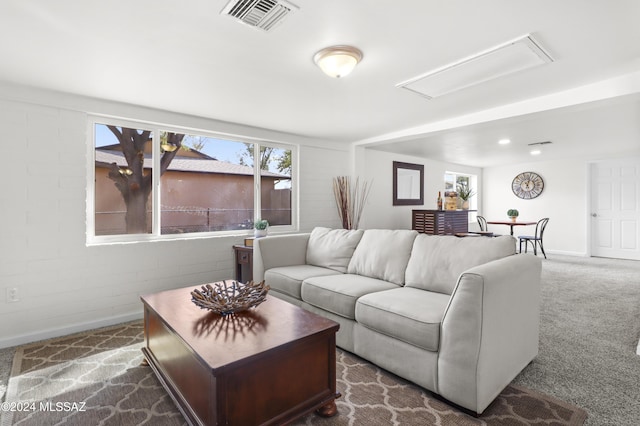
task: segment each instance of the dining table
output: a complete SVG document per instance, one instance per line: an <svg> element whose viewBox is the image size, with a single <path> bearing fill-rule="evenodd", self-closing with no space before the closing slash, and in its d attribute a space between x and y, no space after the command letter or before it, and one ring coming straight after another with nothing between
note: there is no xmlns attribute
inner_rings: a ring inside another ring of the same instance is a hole
<svg viewBox="0 0 640 426"><path fill-rule="evenodd" d="M535 225L538 223L535 221L518 221L506 220L504 221L487 221L487 224L500 225L505 225L510 226L510 235L513 236L514 232L514 226L524 226Z"/></svg>

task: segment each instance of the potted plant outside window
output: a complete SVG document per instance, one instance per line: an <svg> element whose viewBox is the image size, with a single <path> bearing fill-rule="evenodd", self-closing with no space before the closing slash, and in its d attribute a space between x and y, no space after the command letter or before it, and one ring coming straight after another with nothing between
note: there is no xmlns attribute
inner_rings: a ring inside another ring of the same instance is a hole
<svg viewBox="0 0 640 426"><path fill-rule="evenodd" d="M519 211L516 209L509 209L507 212L507 214L514 223L516 221L518 216L519 216Z"/></svg>
<svg viewBox="0 0 640 426"><path fill-rule="evenodd" d="M254 235L256 238L263 237L267 236L269 224L268 220L264 220L260 219L262 220L257 220L254 224Z"/></svg>

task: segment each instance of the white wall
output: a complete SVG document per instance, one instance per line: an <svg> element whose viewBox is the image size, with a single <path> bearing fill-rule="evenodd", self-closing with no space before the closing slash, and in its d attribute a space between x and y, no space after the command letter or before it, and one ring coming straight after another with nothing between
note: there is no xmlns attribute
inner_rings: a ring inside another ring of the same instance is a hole
<svg viewBox="0 0 640 426"><path fill-rule="evenodd" d="M321 226L333 228L341 228L341 223L337 211L333 190L333 176L349 175L349 153L345 151L327 148L305 147L301 151L305 155L301 155L300 166L301 196L303 201L300 206L300 215L302 219L300 229L302 231L309 232L316 226ZM306 188L313 188L313 191L307 191Z"/></svg>
<svg viewBox="0 0 640 426"><path fill-rule="evenodd" d="M396 154L370 149L362 149L365 160L356 163L357 174L364 177L372 183L372 187L368 201L363 214L361 228L401 229L411 229L411 218L413 209L436 209L438 192L444 190L444 175L446 171L478 175L478 186L482 187L482 169L473 167L463 166L417 157ZM393 161L398 161L424 165L424 206L393 206L393 190L392 186L393 178Z"/></svg>
<svg viewBox="0 0 640 426"><path fill-rule="evenodd" d="M534 162L481 169L440 162L418 157L406 156L368 149L362 149L365 161L357 162L358 174L373 182L372 190L363 215L362 228L411 229L411 209L433 209L436 205L437 192L442 190L444 171L452 171L478 175L478 185L480 189L478 196L478 213L490 220L509 220L506 214L508 209L514 208L520 211L519 221L536 221L544 217L550 218L544 237L546 253L554 253L581 256L589 255L590 198L589 168L594 159L584 157L571 160ZM392 161L400 161L425 165L425 206L392 206ZM511 184L514 177L523 171L532 171L541 175L545 182L545 189L540 196L532 200L522 200L512 193ZM532 234L535 230L534 226L514 227L514 236ZM509 227L490 224L489 229L500 234L509 234ZM476 225L470 222L470 229L476 229Z"/></svg>
<svg viewBox="0 0 640 426"><path fill-rule="evenodd" d="M331 177L349 173L348 150L295 136L116 103L4 85L0 102L0 126L3 136L3 186L0 219L2 234L0 241L0 348L139 317L143 314L139 295L161 290L199 284L233 277L234 268L232 245L241 242L246 235L182 240L86 247L85 229L87 170L87 112L100 113L189 127L219 131L292 143L304 143L300 148L300 228L307 231L316 225L339 226L331 189ZM18 288L20 302L5 303L6 288Z"/></svg>
<svg viewBox="0 0 640 426"><path fill-rule="evenodd" d="M545 217L550 218L544 237L545 251L548 252L584 256L588 253L587 245L588 237L588 162L582 158L573 160L547 161L488 168L484 169L483 198L480 213L489 220L508 220L507 210L513 208L518 209L520 214L518 219L524 221L536 221ZM531 200L524 200L515 196L511 189L511 183L515 176L524 171L532 171L538 173L544 180L545 186L541 195ZM536 228L532 226L514 227L514 235L532 235ZM489 225L489 229L497 233L508 234L510 228L499 225Z"/></svg>

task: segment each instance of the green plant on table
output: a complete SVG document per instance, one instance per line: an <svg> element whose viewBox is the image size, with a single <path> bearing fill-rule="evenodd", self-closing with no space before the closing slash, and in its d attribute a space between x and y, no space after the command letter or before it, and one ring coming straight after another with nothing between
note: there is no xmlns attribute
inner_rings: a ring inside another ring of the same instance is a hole
<svg viewBox="0 0 640 426"><path fill-rule="evenodd" d="M514 217L518 217L519 215L519 211L516 209L509 209L507 212L507 214L508 216L513 218Z"/></svg>

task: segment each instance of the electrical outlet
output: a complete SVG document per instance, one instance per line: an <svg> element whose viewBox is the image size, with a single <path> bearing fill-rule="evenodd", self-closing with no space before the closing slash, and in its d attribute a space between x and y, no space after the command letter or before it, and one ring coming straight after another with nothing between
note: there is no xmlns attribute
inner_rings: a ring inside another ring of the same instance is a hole
<svg viewBox="0 0 640 426"><path fill-rule="evenodd" d="M20 301L19 296L18 288L16 287L6 288L6 299L7 303L11 303L18 302Z"/></svg>

